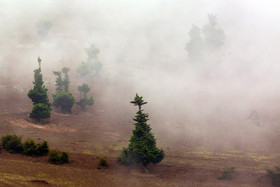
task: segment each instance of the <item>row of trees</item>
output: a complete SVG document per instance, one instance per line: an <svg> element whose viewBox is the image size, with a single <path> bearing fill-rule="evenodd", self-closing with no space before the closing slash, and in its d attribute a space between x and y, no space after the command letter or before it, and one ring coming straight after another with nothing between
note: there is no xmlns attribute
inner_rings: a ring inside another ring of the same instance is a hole
<svg viewBox="0 0 280 187"><path fill-rule="evenodd" d="M70 113L73 106L75 102L75 98L69 90L70 81L68 72L69 73L70 69L65 67L60 71L54 71L53 73L57 76L56 81L56 93L52 94L53 99L53 103L51 104L49 100L47 92L49 90L44 86L43 76L41 72L41 60L39 56L38 58L39 68L34 70L34 79L33 83L34 85L33 89L29 90L28 97L32 100L33 106L32 111L29 115L30 118L38 119L39 120L45 118L49 118L51 113L51 105L52 105L56 108L58 108L63 112ZM84 110L86 106L91 106L95 103L92 96L88 98L86 94L90 91L90 87L84 83L78 86L78 90L80 94L80 100L75 103Z"/></svg>

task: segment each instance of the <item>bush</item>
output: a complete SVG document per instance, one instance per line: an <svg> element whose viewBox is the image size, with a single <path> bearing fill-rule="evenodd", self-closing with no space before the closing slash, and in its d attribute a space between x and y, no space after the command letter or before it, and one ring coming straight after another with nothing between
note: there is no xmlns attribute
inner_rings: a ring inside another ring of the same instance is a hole
<svg viewBox="0 0 280 187"><path fill-rule="evenodd" d="M22 153L23 149L23 147L21 141L21 137L15 135L11 135L9 134L7 135L2 137L1 141L3 148L7 150L8 152L13 153Z"/></svg>
<svg viewBox="0 0 280 187"><path fill-rule="evenodd" d="M232 178L232 174L234 173L235 168L233 167L229 167L231 168L225 168L223 171L222 175L219 177L218 178L219 180L230 179Z"/></svg>
<svg viewBox="0 0 280 187"><path fill-rule="evenodd" d="M85 110L85 108L88 104L88 106L92 106L94 103L93 97L92 96L89 98L83 98L81 99L77 102L75 103L84 110Z"/></svg>
<svg viewBox="0 0 280 187"><path fill-rule="evenodd" d="M267 172L267 176L271 178L272 184L275 186L280 186L280 167L275 167L275 169L273 170L268 169L266 170Z"/></svg>
<svg viewBox="0 0 280 187"><path fill-rule="evenodd" d="M108 166L107 158L101 157L99 159L99 166L106 167Z"/></svg>
<svg viewBox="0 0 280 187"><path fill-rule="evenodd" d="M23 145L23 154L30 156L36 156L37 154L37 148L35 142L31 139L27 139Z"/></svg>
<svg viewBox="0 0 280 187"><path fill-rule="evenodd" d="M49 151L48 143L46 141L42 141L44 142L40 144L37 144L37 155L40 156L44 156L48 155Z"/></svg>
<svg viewBox="0 0 280 187"><path fill-rule="evenodd" d="M55 92L57 93L53 94L53 106L57 108L59 108L60 107L64 112L71 113L71 108L73 107L75 100L73 95L69 92L62 90L64 91Z"/></svg>
<svg viewBox="0 0 280 187"><path fill-rule="evenodd" d="M48 154L49 150L49 148L47 142L45 141L41 144L35 144L33 140L31 139L27 139L23 145L23 154L30 156L44 156Z"/></svg>
<svg viewBox="0 0 280 187"><path fill-rule="evenodd" d="M49 162L53 163L54 164L59 164L68 163L69 161L69 157L68 153L64 152L60 153L56 150L52 150L51 152L50 150L49 157Z"/></svg>

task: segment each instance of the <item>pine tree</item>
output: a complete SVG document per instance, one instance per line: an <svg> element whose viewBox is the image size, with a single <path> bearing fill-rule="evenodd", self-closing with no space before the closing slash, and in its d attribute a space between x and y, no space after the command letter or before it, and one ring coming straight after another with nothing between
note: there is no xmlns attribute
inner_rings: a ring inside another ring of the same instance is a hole
<svg viewBox="0 0 280 187"><path fill-rule="evenodd" d="M98 76L101 69L102 69L102 65L99 60L98 57L98 53L99 55L100 51L98 48L97 49L93 43L89 48L85 49L86 54L87 52L88 57L86 62L82 62L80 66L77 68L77 72L82 76L84 77L88 76Z"/></svg>
<svg viewBox="0 0 280 187"><path fill-rule="evenodd" d="M68 73L70 70L69 68L65 67L62 70L63 75L64 73L64 78L62 78L61 73L61 71L54 71L53 73L57 76L56 83L56 93L51 95L53 96L53 106L57 108L61 108L62 112L64 112L71 113L71 109L73 106L75 102L75 98L74 97L69 91L69 86L70 82Z"/></svg>
<svg viewBox="0 0 280 187"><path fill-rule="evenodd" d="M30 118L38 119L39 120L44 118L48 118L50 117L51 105L49 102L49 101L47 93L48 89L46 88L45 88L42 74L41 73L41 60L39 56L38 58L39 68L35 70L34 71L34 79L33 83L34 85L33 89L29 90L28 95L28 97L32 100L33 104L32 112L29 115Z"/></svg>
<svg viewBox="0 0 280 187"><path fill-rule="evenodd" d="M190 60L195 61L201 60L203 56L203 40L201 36L201 31L199 27L193 24L192 28L191 29L188 34L190 39L186 46L186 50L188 51L188 55L190 59Z"/></svg>
<svg viewBox="0 0 280 187"><path fill-rule="evenodd" d="M92 95L89 99L87 96L87 94L90 90L90 88L87 84L83 83L83 84L78 86L78 90L80 94L80 99L76 104L82 108L84 111L85 109L85 108L88 104L88 106L92 106L94 103L94 101Z"/></svg>
<svg viewBox="0 0 280 187"><path fill-rule="evenodd" d="M208 14L208 24L206 24L203 28L203 32L205 39L205 43L206 47L211 50L220 48L221 47L223 43L225 38L224 31L218 27L218 25L216 15L210 14Z"/></svg>
<svg viewBox="0 0 280 187"><path fill-rule="evenodd" d="M150 127L148 123L147 125L148 117L148 113L144 113L141 107L146 104L147 104L137 93L136 96L133 101L130 102L139 108L136 116L132 119L135 121L135 129L133 130L133 134L130 139L130 143L128 147L129 148L124 148L123 151L117 160L122 164L142 163L145 167L146 166L150 163L158 163L163 159L165 155L163 150L156 147L156 140L151 132L151 128Z"/></svg>

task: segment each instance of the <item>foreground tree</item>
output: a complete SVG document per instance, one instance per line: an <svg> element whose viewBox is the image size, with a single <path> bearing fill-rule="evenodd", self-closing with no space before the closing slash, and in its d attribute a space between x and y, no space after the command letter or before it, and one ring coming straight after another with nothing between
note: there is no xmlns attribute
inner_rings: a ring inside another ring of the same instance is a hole
<svg viewBox="0 0 280 187"><path fill-rule="evenodd" d="M135 121L135 129L133 130L133 134L130 139L130 143L128 147L129 148L124 148L121 154L118 159L118 161L122 164L127 164L140 163L144 165L145 167L150 163L158 163L163 159L165 155L163 150L156 147L156 140L151 132L151 128L150 127L147 123L148 119L148 113L144 113L142 109L141 110L142 105L148 104L137 94L133 101L130 102L139 108L136 116L132 119Z"/></svg>
<svg viewBox="0 0 280 187"><path fill-rule="evenodd" d="M28 97L32 100L33 104L32 112L29 115L30 118L38 119L39 120L45 118L49 118L50 116L51 109L51 105L49 102L48 96L47 93L48 89L46 88L45 88L42 74L41 73L41 60L39 56L38 58L39 68L35 70L34 71L34 79L33 83L34 85L33 89L29 90L28 95Z"/></svg>
<svg viewBox="0 0 280 187"><path fill-rule="evenodd" d="M56 83L56 93L52 95L53 97L53 106L62 110L62 112L71 113L71 110L75 102L75 98L74 97L69 91L69 84L70 84L68 72L71 70L68 68L64 67L62 70L63 75L64 73L64 78L62 78L61 71L54 71L53 73L57 76Z"/></svg>
<svg viewBox="0 0 280 187"><path fill-rule="evenodd" d="M78 86L78 90L80 94L80 99L76 104L82 108L84 111L85 109L85 107L87 106L91 106L95 103L94 102L92 95L89 99L87 96L87 94L90 90L90 88L87 84L83 83L83 84Z"/></svg>

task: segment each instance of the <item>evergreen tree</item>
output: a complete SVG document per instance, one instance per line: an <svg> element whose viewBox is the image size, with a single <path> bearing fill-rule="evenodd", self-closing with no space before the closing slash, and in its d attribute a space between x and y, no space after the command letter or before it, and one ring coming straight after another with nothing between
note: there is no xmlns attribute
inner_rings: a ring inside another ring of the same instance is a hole
<svg viewBox="0 0 280 187"><path fill-rule="evenodd" d="M192 27L188 33L189 35L189 40L187 44L185 49L188 51L188 56L190 60L194 62L199 61L204 61L206 56L208 57L212 55L214 51L220 48L223 44L225 38L224 31L218 27L216 16L212 14L208 14L208 22L205 26L204 24L202 31L198 26L192 24Z"/></svg>
<svg viewBox="0 0 280 187"><path fill-rule="evenodd" d="M88 104L88 106L92 106L94 103L94 101L92 95L89 99L87 96L87 94L90 90L90 88L87 84L83 83L83 84L78 86L78 90L80 94L80 99L76 104L82 108L84 111L85 109L85 108Z"/></svg>
<svg viewBox="0 0 280 187"><path fill-rule="evenodd" d="M52 95L53 97L53 106L57 108L61 108L62 112L64 112L71 113L71 109L73 106L75 102L75 98L74 97L69 91L69 86L70 82L68 72L71 70L68 68L64 67L62 70L63 75L64 73L64 78L62 78L61 73L61 71L54 71L53 73L57 76L56 83L56 93Z"/></svg>
<svg viewBox="0 0 280 187"><path fill-rule="evenodd" d="M86 62L82 62L82 64L77 68L77 72L82 76L84 77L89 76L98 76L101 69L102 69L102 65L99 60L98 57L98 53L99 55L100 51L98 48L97 49L93 43L89 48L85 49L86 54L87 52L88 57Z"/></svg>
<svg viewBox="0 0 280 187"><path fill-rule="evenodd" d="M53 73L57 76L56 83L56 91L58 92L63 90L63 81L61 76L61 72L59 71L53 71Z"/></svg>
<svg viewBox="0 0 280 187"><path fill-rule="evenodd" d="M28 97L32 100L33 104L33 108L31 114L30 112L29 117L40 120L41 119L45 118L49 118L50 116L51 109L47 93L48 90L49 89L45 88L42 74L41 73L41 60L39 56L38 58L39 68L35 70L34 71L34 79L33 83L34 85L33 89L29 90L28 95Z"/></svg>
<svg viewBox="0 0 280 187"><path fill-rule="evenodd" d="M133 134L130 139L130 143L128 147L129 148L124 148L121 154L118 159L118 161L122 164L142 163L145 167L146 166L150 163L157 163L161 161L164 157L164 152L162 149L158 149L156 146L156 140L151 132L151 128L150 127L147 123L148 119L148 113L144 113L142 109L141 110L142 105L148 104L137 94L133 101L130 102L139 108L136 116L132 119L135 121L135 129L133 130Z"/></svg>
<svg viewBox="0 0 280 187"><path fill-rule="evenodd" d="M217 49L221 47L225 38L224 32L222 29L218 28L217 19L216 20L216 15L210 14L208 14L208 24L206 24L203 28L203 32L205 39L205 44L208 49Z"/></svg>
<svg viewBox="0 0 280 187"><path fill-rule="evenodd" d="M203 40L201 36L201 31L199 27L193 24L191 29L188 34L190 39L186 46L186 50L188 51L188 55L190 59L190 60L194 61L199 60L202 58L203 54Z"/></svg>
<svg viewBox="0 0 280 187"><path fill-rule="evenodd" d="M64 73L64 79L62 83L63 87L64 87L64 91L68 92L69 90L69 86L70 82L68 72L71 70L69 68L65 67L62 69L62 73Z"/></svg>

